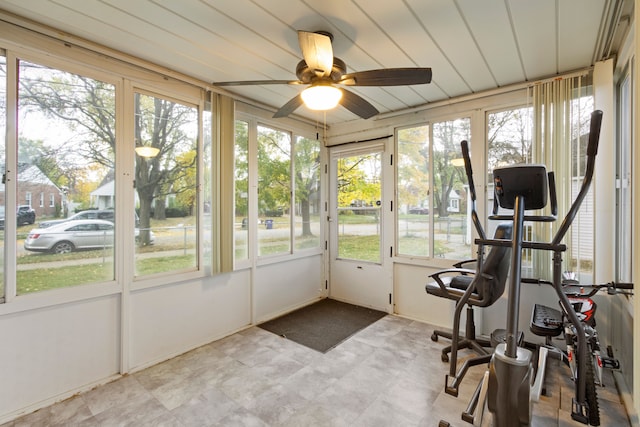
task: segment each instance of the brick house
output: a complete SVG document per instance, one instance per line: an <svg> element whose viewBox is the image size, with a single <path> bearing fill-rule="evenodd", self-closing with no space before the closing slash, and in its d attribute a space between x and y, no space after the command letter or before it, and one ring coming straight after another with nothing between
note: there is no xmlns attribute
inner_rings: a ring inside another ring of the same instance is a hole
<svg viewBox="0 0 640 427"><path fill-rule="evenodd" d="M58 216L62 209L65 198L64 191L53 183L37 166L29 164L20 164L18 167L18 182L17 205L29 205L35 210L36 218L45 217L54 217ZM5 204L5 185L4 178L0 184L0 204Z"/></svg>

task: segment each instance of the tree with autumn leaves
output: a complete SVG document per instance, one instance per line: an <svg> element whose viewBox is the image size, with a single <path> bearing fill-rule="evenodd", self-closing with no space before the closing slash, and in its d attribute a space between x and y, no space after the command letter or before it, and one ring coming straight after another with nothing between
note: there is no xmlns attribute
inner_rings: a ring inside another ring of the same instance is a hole
<svg viewBox="0 0 640 427"><path fill-rule="evenodd" d="M95 171L94 176L112 177L115 169L115 153L117 146L115 126L115 91L112 85L101 81L27 63L22 63L19 91L19 109L24 112L33 111L66 124L75 143L60 144L54 147L40 147L36 153L24 152L30 157L19 160L37 164L59 187L68 187L73 198L84 189L78 179L76 165L65 160L79 157ZM195 201L195 185L189 177L195 177L196 167L197 129L197 109L158 97L136 93L134 97L135 119L135 145L148 145L159 149L159 154L152 158L135 157L135 182L140 208L140 226L142 230L149 230L152 210L157 218L163 218L166 198L170 195L183 202L189 203L191 209ZM148 243L149 233L141 231L141 245ZM191 198L182 193L192 193Z"/></svg>

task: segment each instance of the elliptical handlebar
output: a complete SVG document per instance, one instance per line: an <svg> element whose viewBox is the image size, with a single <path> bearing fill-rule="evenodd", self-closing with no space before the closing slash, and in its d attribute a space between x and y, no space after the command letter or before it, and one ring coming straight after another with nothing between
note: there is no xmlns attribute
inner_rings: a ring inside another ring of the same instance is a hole
<svg viewBox="0 0 640 427"><path fill-rule="evenodd" d="M591 115L590 131L589 136L589 140L587 150L587 155L594 158L597 154L599 142L599 138L601 127L603 112L600 110L595 110Z"/></svg>
<svg viewBox="0 0 640 427"><path fill-rule="evenodd" d="M471 215L474 226L480 239L487 240L486 235L476 211L476 192L473 178L473 174L468 146L468 142L464 139L461 143L461 148L464 162L465 170L467 177L472 206L471 207Z"/></svg>
<svg viewBox="0 0 640 427"><path fill-rule="evenodd" d="M475 201L477 197L476 196L476 192L473 178L473 174L468 145L468 143L465 139L461 143L461 149L463 157L466 175L467 175L470 194L473 201Z"/></svg>

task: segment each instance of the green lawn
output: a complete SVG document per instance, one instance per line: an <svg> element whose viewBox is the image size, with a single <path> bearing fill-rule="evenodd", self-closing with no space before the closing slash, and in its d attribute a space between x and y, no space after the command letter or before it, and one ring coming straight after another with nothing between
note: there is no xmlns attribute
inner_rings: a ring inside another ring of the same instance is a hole
<svg viewBox="0 0 640 427"><path fill-rule="evenodd" d="M18 295L46 290L114 280L114 271L112 249L103 252L98 250L77 252L67 254L29 253L17 258L18 270L17 275ZM185 248L157 244L152 246L136 248L136 276L143 276L184 269L195 268L194 254L172 253L162 254L161 251L180 250ZM339 258L374 262L380 262L379 236L340 235ZM401 239L399 250L403 253L420 256L429 256L426 239L405 234ZM261 242L260 256L289 253L289 240L274 239ZM152 221L156 236L162 236L162 228L185 223L184 217L160 222ZM375 218L362 215L341 215L340 221L351 223L375 223ZM304 238L297 236L295 242L296 250L318 245L317 235ZM435 256L444 251L444 244L436 240ZM20 237L25 237L31 227L20 227ZM24 244L21 239L17 245ZM235 255L242 257L242 252ZM146 253L154 256L145 257ZM235 249L244 252L242 248Z"/></svg>
<svg viewBox="0 0 640 427"><path fill-rule="evenodd" d="M338 257L344 259L354 259L373 262L380 262L380 250L379 237L375 235L360 236L348 235L341 235L339 239Z"/></svg>
<svg viewBox="0 0 640 427"><path fill-rule="evenodd" d="M47 258L55 258L57 262L53 265L47 263L40 268L17 270L18 295L53 289L114 280L114 267L111 257L106 258L104 263L101 258L95 258L97 251L87 251L70 254L58 255L41 254L40 262ZM136 276L141 276L190 268L194 267L194 255L177 255L175 256L162 256L140 259L136 263ZM93 263L72 265L74 260L95 259ZM19 259L34 259L27 256Z"/></svg>

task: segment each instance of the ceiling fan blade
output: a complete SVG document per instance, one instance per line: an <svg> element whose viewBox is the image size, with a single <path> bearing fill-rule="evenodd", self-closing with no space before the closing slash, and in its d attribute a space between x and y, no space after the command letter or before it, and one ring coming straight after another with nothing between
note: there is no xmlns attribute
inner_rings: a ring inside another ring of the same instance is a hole
<svg viewBox="0 0 640 427"><path fill-rule="evenodd" d="M273 118L280 118L285 117L292 113L298 108L303 105L303 101L301 96L302 95L298 94L281 107L273 116Z"/></svg>
<svg viewBox="0 0 640 427"><path fill-rule="evenodd" d="M303 82L296 80L293 81L289 80L249 80L247 81L236 81L218 82L214 82L213 85L218 86L230 86L253 85L262 85L283 84L290 84L292 85L303 84Z"/></svg>
<svg viewBox="0 0 640 427"><path fill-rule="evenodd" d="M380 112L371 104L363 98L356 94L345 89L342 89L343 94L342 98L340 102L345 108L364 119L367 119L376 115Z"/></svg>
<svg viewBox="0 0 640 427"><path fill-rule="evenodd" d="M328 35L317 33L302 31L298 31L298 38L301 51L304 59L309 68L319 77L325 77L331 74L333 63L333 52L331 43L331 39Z"/></svg>
<svg viewBox="0 0 640 427"><path fill-rule="evenodd" d="M353 86L397 86L406 85L425 84L431 82L432 74L431 68L392 68L390 69L385 69L371 70L351 73L343 75L338 83Z"/></svg>

